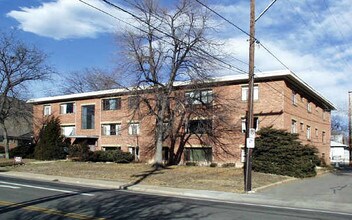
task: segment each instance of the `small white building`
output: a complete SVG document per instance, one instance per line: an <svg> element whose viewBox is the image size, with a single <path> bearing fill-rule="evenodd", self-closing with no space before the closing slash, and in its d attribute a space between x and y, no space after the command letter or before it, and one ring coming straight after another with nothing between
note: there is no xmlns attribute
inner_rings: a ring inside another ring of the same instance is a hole
<svg viewBox="0 0 352 220"><path fill-rule="evenodd" d="M333 164L339 163L340 164L349 164L350 158L350 154L348 145L343 144L338 142L332 141L331 142L330 147L331 145L330 152L330 162Z"/></svg>

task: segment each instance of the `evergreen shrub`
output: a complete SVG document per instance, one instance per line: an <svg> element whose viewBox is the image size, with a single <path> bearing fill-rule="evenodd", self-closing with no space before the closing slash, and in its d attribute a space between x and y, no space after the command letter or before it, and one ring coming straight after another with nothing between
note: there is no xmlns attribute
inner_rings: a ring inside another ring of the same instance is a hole
<svg viewBox="0 0 352 220"><path fill-rule="evenodd" d="M64 137L61 133L60 120L56 117L49 117L45 125L41 130L39 136L39 140L35 148L34 157L39 160L48 160L65 159L67 154L66 150L69 146L69 144L64 142Z"/></svg>
<svg viewBox="0 0 352 220"><path fill-rule="evenodd" d="M298 138L298 134L291 134L284 130L278 130L271 127L267 127L261 129L258 133L259 137L255 140L255 147L253 150L253 161L252 166L253 170L259 172L290 176L300 178L316 176L316 172L315 168L320 162L319 158L317 155L318 151L314 146L302 145Z"/></svg>

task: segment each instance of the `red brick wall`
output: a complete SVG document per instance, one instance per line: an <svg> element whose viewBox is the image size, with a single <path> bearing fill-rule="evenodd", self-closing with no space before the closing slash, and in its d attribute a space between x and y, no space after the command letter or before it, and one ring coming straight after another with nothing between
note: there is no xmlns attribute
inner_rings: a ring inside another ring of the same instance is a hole
<svg viewBox="0 0 352 220"><path fill-rule="evenodd" d="M133 111L128 109L128 95L122 95L121 109L115 110L102 111L102 98L95 98L84 100L76 100L76 113L64 115L60 114L60 106L61 102L51 103L53 115L59 116L62 124L76 124L76 135L94 135L99 136L96 149L100 149L104 146L120 145L123 151L127 151L129 146L140 146L140 159L143 161L150 161L153 157L153 134L151 131L155 123L155 119L150 116L143 118L138 118L138 114L134 116L133 121L140 122L140 136L132 136L128 134L128 124L131 120ZM273 126L274 128L291 130L291 123L292 119L297 120L297 130L303 143L317 146L321 153L325 153L325 157L328 157L330 134L330 113L326 112L326 119L323 121L323 109L312 102L312 112L308 113L306 108L307 98L301 103L300 95L305 96L297 91L297 105L293 105L291 100L292 90L289 84L282 80L272 81L255 83L259 89L259 99L254 102L254 114L259 120L259 128L267 126ZM213 150L213 160L220 163L231 162L240 164L241 150L244 146L245 136L241 131L241 124L246 112L247 106L247 102L241 100L241 89L244 84L233 84L229 85L214 86L211 88L216 97L215 102L224 103L229 107L226 112L227 122L231 126L232 132L222 133L221 139L224 145L220 146L212 146ZM95 104L95 129L81 129L81 107L88 104ZM121 123L122 131L121 135L115 136L102 136L101 123L116 122ZM33 107L35 126L39 124L43 121L43 104L38 104ZM311 126L311 140L306 140L306 125ZM195 146L199 145L199 141L190 138L189 144ZM322 143L322 132L325 131L326 137L325 136L326 143ZM302 133L299 127L301 122L304 123L304 130ZM318 128L318 136L315 136L315 129Z"/></svg>

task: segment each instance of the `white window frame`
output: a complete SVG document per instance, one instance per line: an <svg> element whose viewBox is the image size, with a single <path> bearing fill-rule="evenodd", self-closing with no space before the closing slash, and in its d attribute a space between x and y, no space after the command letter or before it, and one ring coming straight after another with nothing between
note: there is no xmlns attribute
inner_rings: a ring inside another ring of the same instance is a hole
<svg viewBox="0 0 352 220"><path fill-rule="evenodd" d="M44 105L44 116L52 115L51 114L51 105Z"/></svg>
<svg viewBox="0 0 352 220"><path fill-rule="evenodd" d="M308 124L306 130L307 141L308 140L312 139L311 138L311 128Z"/></svg>
<svg viewBox="0 0 352 220"><path fill-rule="evenodd" d="M247 86L242 86L241 89L241 95L242 93L241 97L242 101L247 101L248 99L248 86L246 85ZM258 85L254 85L253 90L253 100L255 101L259 99L259 89Z"/></svg>
<svg viewBox="0 0 352 220"><path fill-rule="evenodd" d="M241 118L241 132L244 133L246 132L246 118ZM256 131L260 130L259 129L259 119L258 117L254 117L254 122L256 127Z"/></svg>
<svg viewBox="0 0 352 220"><path fill-rule="evenodd" d="M75 109L75 104L74 102L70 102L68 103L64 103L60 104L60 114L71 114L75 113L76 107ZM73 104L73 112L71 113L67 113L67 104Z"/></svg>
<svg viewBox="0 0 352 220"><path fill-rule="evenodd" d="M129 135L139 135L140 133L140 124L137 122L132 122L134 123L129 123L128 131Z"/></svg>
<svg viewBox="0 0 352 220"><path fill-rule="evenodd" d="M297 133L297 121L293 119L291 121L291 133L293 134Z"/></svg>
<svg viewBox="0 0 352 220"><path fill-rule="evenodd" d="M293 105L297 105L297 93L294 91L292 91L292 103Z"/></svg>
<svg viewBox="0 0 352 220"><path fill-rule="evenodd" d="M76 128L73 124L72 126L61 126L61 131L62 135L64 135L66 137L72 136L76 134Z"/></svg>
<svg viewBox="0 0 352 220"><path fill-rule="evenodd" d="M105 136L114 136L121 135L121 124L119 123L111 123L107 124L102 124L102 135ZM111 126L115 126L115 134L111 134Z"/></svg>
<svg viewBox="0 0 352 220"><path fill-rule="evenodd" d="M310 114L311 112L311 102L308 102L307 105L307 110Z"/></svg>

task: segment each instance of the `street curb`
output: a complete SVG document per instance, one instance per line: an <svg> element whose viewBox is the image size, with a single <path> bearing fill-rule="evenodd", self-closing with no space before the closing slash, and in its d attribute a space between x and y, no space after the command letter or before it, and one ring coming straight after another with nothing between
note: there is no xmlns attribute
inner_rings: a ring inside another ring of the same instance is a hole
<svg viewBox="0 0 352 220"><path fill-rule="evenodd" d="M298 209L308 211L316 211L328 213L335 213L351 215L352 217L352 211L349 204L340 202L338 206L334 203L323 201L315 201L309 200L303 201L293 200L287 201L264 196L257 194L234 193L217 191L199 190L166 187L158 186L159 187L148 185L137 185L129 186L126 183L103 180L96 180L79 178L56 176L28 173L22 172L10 171L8 172L0 172L0 176L15 177L26 179L39 180L51 182L59 181L58 182L89 187L94 187L121 190L132 193L146 193L146 194L189 199L202 200L228 203L237 205L260 206L265 207L289 209ZM285 181L297 180L299 179L293 178ZM270 184L263 187L269 187ZM321 207L325 207L324 211ZM281 180L281 183L286 182Z"/></svg>
<svg viewBox="0 0 352 220"><path fill-rule="evenodd" d="M278 185L289 182L299 180L298 178L291 177L291 178L277 182L269 184L264 186L258 187L253 189L253 191L256 191L254 192L260 191L267 188Z"/></svg>

